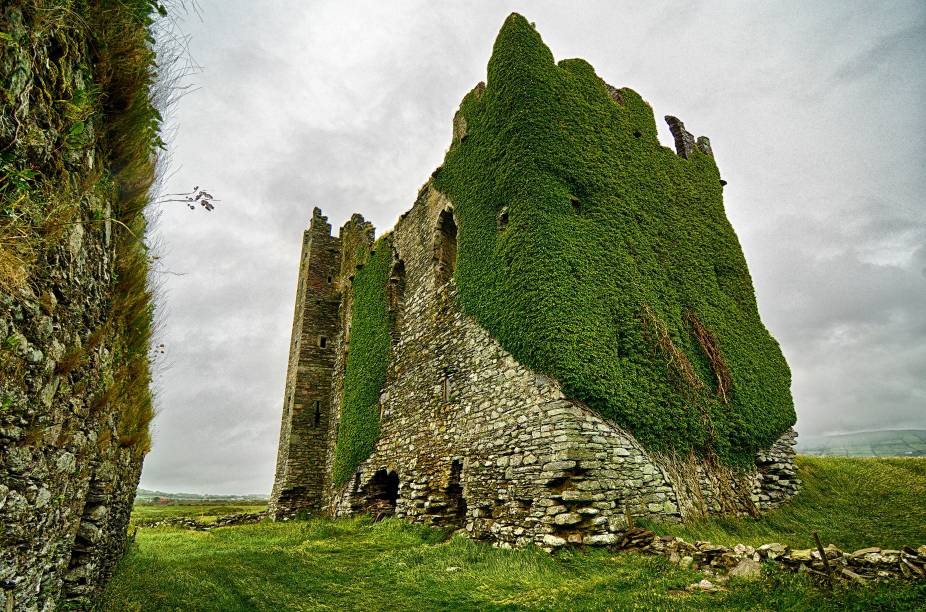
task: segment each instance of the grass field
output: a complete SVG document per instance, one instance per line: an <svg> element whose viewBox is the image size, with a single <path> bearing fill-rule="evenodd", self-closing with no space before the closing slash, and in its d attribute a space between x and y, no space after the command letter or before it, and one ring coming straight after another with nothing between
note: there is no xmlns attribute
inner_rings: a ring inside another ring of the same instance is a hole
<svg viewBox="0 0 926 612"><path fill-rule="evenodd" d="M176 516L182 516L192 518L200 522L207 523L214 521L216 517L239 513L254 513L266 510L267 502L207 502L205 503L180 503L169 505L145 504L136 504L132 513L132 523L137 524L145 524Z"/></svg>
<svg viewBox="0 0 926 612"><path fill-rule="evenodd" d="M504 550L458 537L448 538L448 532L391 520L371 524L368 519L316 520L281 523L263 523L202 532L171 528L142 528L99 606L101 610L511 610L523 609L641 610L898 610L925 609L926 583L839 589L831 595L802 577L767 568L764 579L752 582L731 582L726 593L688 593L684 588L704 576L670 565L665 559L597 550L569 551L553 556L536 549ZM836 543L850 548L865 539L864 544L926 543L922 510L926 480L926 460L861 460L802 458L799 465L806 486L791 508L776 512L759 521L711 521L679 531L692 539L778 541L801 546L807 530L816 529Z"/></svg>
<svg viewBox="0 0 926 612"><path fill-rule="evenodd" d="M809 455L863 457L926 457L926 430L886 430L847 434L814 436L802 434L798 440L798 452Z"/></svg>

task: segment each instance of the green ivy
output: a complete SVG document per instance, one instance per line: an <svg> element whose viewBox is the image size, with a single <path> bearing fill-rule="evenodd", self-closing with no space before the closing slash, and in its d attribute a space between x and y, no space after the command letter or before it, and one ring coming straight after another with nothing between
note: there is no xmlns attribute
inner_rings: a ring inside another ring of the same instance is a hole
<svg viewBox="0 0 926 612"><path fill-rule="evenodd" d="M467 125L466 135L451 148L433 183L454 201L459 245L456 279L464 309L486 327L518 360L563 382L565 391L631 431L652 450L714 454L727 463L745 465L795 422L789 370L778 345L759 318L751 280L739 242L724 212L720 177L712 156L696 151L686 160L659 144L652 108L632 90L620 89L621 101L614 101L590 64L578 59L556 62L538 34L523 17L512 14L501 29L489 64L487 85L468 94L459 110ZM339 441L348 440L360 414L372 412L384 375L388 345L383 298L385 255L378 255L358 277L353 338L360 343L361 331L376 328L376 353L352 346L345 387L351 395ZM693 318L714 336L733 385L724 400L718 393L710 361L694 335ZM370 425L334 468L340 481L371 444L376 427ZM661 349L653 326L662 329L696 381L678 375L678 360ZM506 206L510 221L500 230L496 218Z"/></svg>
<svg viewBox="0 0 926 612"><path fill-rule="evenodd" d="M363 267L356 272L353 282L353 299L347 362L344 380L344 391L333 466L333 478L336 486L348 481L361 462L369 457L379 437L379 396L385 384L391 351L387 289L392 263L392 248L389 236L383 236L376 242Z"/></svg>

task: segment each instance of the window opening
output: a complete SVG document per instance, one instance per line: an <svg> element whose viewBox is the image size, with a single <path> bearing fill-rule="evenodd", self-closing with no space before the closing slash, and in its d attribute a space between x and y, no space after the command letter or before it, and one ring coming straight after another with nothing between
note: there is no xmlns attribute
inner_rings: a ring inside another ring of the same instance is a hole
<svg viewBox="0 0 926 612"><path fill-rule="evenodd" d="M406 282L405 265L402 260L397 260L394 264L390 275L389 284L387 288L388 298L388 304L390 320L390 333L393 344L398 343L401 334L402 314Z"/></svg>
<svg viewBox="0 0 926 612"><path fill-rule="evenodd" d="M443 377L441 381L441 397L442 401L446 402L450 402L450 376L449 371L445 369L443 373Z"/></svg>
<svg viewBox="0 0 926 612"><path fill-rule="evenodd" d="M463 465L461 459L454 459L451 464L447 490L448 508L458 523L465 519L467 512L467 504L463 494L462 477Z"/></svg>
<svg viewBox="0 0 926 612"><path fill-rule="evenodd" d="M438 284L442 285L450 281L455 270L457 251L457 226L452 211L446 210L440 213L438 220L437 242L435 252L435 257L437 265L437 278Z"/></svg>
<svg viewBox="0 0 926 612"><path fill-rule="evenodd" d="M500 232L505 229L509 222L509 210L507 205L500 210L497 220L497 228Z"/></svg>

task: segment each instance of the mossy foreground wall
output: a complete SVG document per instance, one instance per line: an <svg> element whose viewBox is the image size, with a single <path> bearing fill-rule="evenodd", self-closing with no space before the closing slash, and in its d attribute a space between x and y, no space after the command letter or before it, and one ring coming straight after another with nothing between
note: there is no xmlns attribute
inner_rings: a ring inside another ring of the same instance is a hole
<svg viewBox="0 0 926 612"><path fill-rule="evenodd" d="M0 15L0 361L0 608L7 610L45 610L69 602L83 606L103 586L125 546L127 525L143 458L149 447L148 424L152 415L149 362L152 311L143 213L153 175L159 117L148 96L155 69L149 29L156 5L146 0L111 1L38 0L27 2L3 2Z"/></svg>
<svg viewBox="0 0 926 612"><path fill-rule="evenodd" d="M582 59L556 62L534 28L521 16L511 15L498 36L488 68L488 81L465 97L456 120L454 144L433 181L453 201L459 225L459 259L456 277L463 306L520 361L563 382L565 391L628 429L651 449L718 456L724 463L747 465L795 422L788 367L777 344L759 319L750 276L736 236L723 211L721 178L706 138L697 144L682 128L676 128L680 155L658 144L652 108L632 90L609 88Z"/></svg>

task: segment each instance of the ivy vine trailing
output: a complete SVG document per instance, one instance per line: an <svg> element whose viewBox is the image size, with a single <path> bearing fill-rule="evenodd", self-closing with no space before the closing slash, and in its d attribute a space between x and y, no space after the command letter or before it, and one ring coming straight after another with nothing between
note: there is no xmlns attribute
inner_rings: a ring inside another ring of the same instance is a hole
<svg viewBox="0 0 926 612"><path fill-rule="evenodd" d="M435 176L434 185L453 200L459 225L456 278L463 307L523 363L558 378L569 393L630 430L651 450L716 456L727 464L748 465L758 449L770 446L795 420L788 367L778 345L760 321L749 271L736 236L724 213L721 181L713 157L696 149L686 160L659 144L652 108L632 90L622 89L613 97L589 64L577 59L556 62L532 25L516 13L507 19L495 43L486 86L474 89L462 102L458 124L467 126ZM500 214L506 214L506 224L497 223Z"/></svg>
<svg viewBox="0 0 926 612"><path fill-rule="evenodd" d="M360 463L369 457L380 435L379 412L379 398L386 381L387 371L391 355L391 344L387 290L393 260L391 239L387 234L376 241L362 268L356 272L353 282L353 301L341 417L339 422L333 466L333 480L337 486L348 481Z"/></svg>

